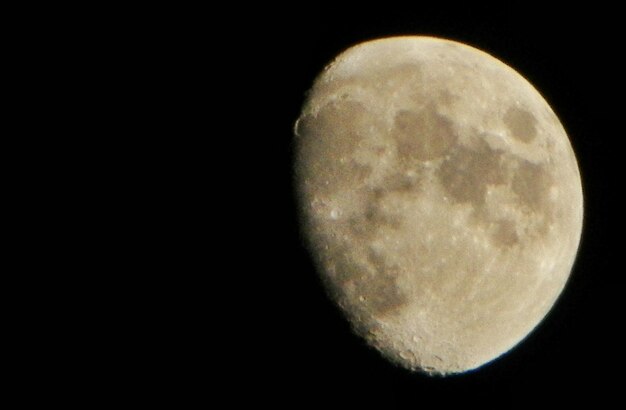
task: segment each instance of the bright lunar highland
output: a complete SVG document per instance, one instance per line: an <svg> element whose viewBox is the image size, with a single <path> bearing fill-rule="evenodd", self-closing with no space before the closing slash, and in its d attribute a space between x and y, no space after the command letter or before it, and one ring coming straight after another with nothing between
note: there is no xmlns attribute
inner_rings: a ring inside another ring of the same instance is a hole
<svg viewBox="0 0 626 410"><path fill-rule="evenodd" d="M332 298L344 312L358 334L390 360L409 369L438 374L460 373L479 367L511 349L536 327L554 304L570 275L581 236L583 209L581 181L575 156L562 124L539 92L516 71L488 54L461 43L429 37L395 37L361 43L340 54L316 79L295 125L296 150L295 171L303 229L314 260Z"/></svg>

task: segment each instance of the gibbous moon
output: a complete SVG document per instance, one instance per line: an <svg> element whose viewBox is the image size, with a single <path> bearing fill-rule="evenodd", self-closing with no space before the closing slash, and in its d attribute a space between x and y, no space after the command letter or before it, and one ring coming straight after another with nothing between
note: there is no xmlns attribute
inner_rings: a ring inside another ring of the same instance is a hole
<svg viewBox="0 0 626 410"><path fill-rule="evenodd" d="M567 282L576 254L582 229L583 205L581 183L577 162L564 128L540 93L516 71L490 55L461 43L428 37L396 37L361 43L340 54L316 79L294 128L297 145L295 167L303 229L318 269L330 293L359 335L393 362L410 369L439 374L461 373L481 366L511 349L532 331L552 307Z"/></svg>

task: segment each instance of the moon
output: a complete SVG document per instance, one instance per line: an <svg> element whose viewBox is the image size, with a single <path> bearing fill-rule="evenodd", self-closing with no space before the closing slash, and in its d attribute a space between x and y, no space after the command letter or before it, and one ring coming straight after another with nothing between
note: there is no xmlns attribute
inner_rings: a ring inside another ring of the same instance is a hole
<svg viewBox="0 0 626 410"><path fill-rule="evenodd" d="M312 256L329 293L360 336L392 362L412 370L441 375L467 372L495 359L523 340L545 317L564 288L576 257L582 228L583 200L580 175L573 149L560 121L540 93L517 72L489 54L463 44L438 38L413 36L385 38L359 44L340 54L316 79L295 125L295 175L303 231Z"/></svg>

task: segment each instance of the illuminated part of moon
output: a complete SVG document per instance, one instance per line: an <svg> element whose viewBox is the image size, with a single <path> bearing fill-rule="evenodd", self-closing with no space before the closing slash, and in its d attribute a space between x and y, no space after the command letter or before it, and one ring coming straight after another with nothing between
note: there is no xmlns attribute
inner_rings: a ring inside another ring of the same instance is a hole
<svg viewBox="0 0 626 410"><path fill-rule="evenodd" d="M545 100L527 81L508 66L484 52L456 42L426 37L397 37L366 42L346 50L318 76L294 128L297 141L296 172L304 230L317 266L332 296L345 313L358 334L393 362L414 370L443 374L464 372L490 362L516 345L543 319L563 289L572 268L581 235L583 206L580 177L574 153L563 127Z"/></svg>

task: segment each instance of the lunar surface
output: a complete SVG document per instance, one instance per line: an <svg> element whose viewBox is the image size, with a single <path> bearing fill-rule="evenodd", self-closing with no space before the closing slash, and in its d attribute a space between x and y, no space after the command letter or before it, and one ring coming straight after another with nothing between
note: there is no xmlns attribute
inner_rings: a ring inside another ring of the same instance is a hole
<svg viewBox="0 0 626 410"><path fill-rule="evenodd" d="M534 87L511 68L490 55L461 43L428 37L396 37L362 43L340 54L317 78L294 128L297 145L295 168L303 228L311 253L333 299L337 302L359 335L393 362L410 369L433 374L459 373L477 368L508 351L532 331L552 307L567 282L576 254L582 227L583 205L580 175L572 147L558 118Z"/></svg>

